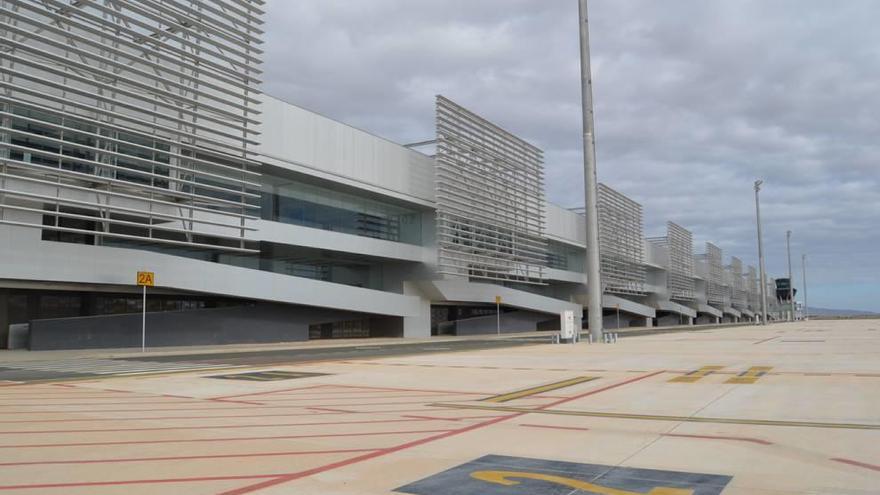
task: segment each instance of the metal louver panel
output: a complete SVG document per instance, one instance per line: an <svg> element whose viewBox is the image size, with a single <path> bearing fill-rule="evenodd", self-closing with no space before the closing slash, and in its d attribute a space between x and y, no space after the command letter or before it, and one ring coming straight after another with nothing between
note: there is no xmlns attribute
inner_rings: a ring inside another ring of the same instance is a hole
<svg viewBox="0 0 880 495"><path fill-rule="evenodd" d="M646 274L644 263L644 243L641 205L600 182L598 199L600 261L605 292L638 295L646 294L645 284Z"/></svg>
<svg viewBox="0 0 880 495"><path fill-rule="evenodd" d="M544 239L544 209L543 154L541 150L442 96L438 96L436 102L437 149L436 168L438 266L441 274L471 279L542 284L546 261L546 243Z"/></svg>
<svg viewBox="0 0 880 495"><path fill-rule="evenodd" d="M248 253L257 252L245 239L259 213L259 163L252 158L258 137L254 129L258 119L262 0L77 0L0 0L0 161L0 223L94 236L97 243L111 239Z"/></svg>

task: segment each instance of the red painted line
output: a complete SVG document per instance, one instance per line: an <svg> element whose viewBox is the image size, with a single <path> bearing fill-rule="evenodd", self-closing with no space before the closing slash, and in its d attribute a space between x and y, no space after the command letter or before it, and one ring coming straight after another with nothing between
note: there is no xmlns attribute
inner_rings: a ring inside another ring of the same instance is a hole
<svg viewBox="0 0 880 495"><path fill-rule="evenodd" d="M223 403L230 403L239 404L254 405L261 406L266 404L259 402L238 400L224 399L210 398L205 400Z"/></svg>
<svg viewBox="0 0 880 495"><path fill-rule="evenodd" d="M118 396L103 395L97 396L92 395L88 396L84 396L81 394L72 394L76 396L69 395L65 396L54 395L52 396L38 396L28 395L30 396L12 395L6 396L0 395L0 400L14 399L23 400L32 400L45 401L62 400L83 399L108 399L119 400ZM155 397L150 395L144 395L137 397L130 397L133 398L141 398L145 399ZM190 399L193 397L185 397Z"/></svg>
<svg viewBox="0 0 880 495"><path fill-rule="evenodd" d="M118 417L108 418L110 417L92 418L67 419L29 420L6 420L0 421L0 424L19 424L42 423L68 423L91 422L141 421L166 420L185 420L194 419L203 420L210 419L243 418L272 417L320 416L341 414L342 412L349 413L349 411L332 412L298 413L293 414L287 413L255 414L232 415L190 416L164 416L128 417L122 418ZM351 411L350 413L357 413L357 411Z"/></svg>
<svg viewBox="0 0 880 495"><path fill-rule="evenodd" d="M220 476L208 477L186 478L154 479L111 481L63 483L20 485L8 485L0 486L0 490L13 490L36 489L59 488L68 488L92 486L111 486L141 484L152 484L175 483L212 481L237 480L259 479L268 478L276 478L284 474L266 474L262 475Z"/></svg>
<svg viewBox="0 0 880 495"><path fill-rule="evenodd" d="M358 456L345 460L273 479L221 493L220 495L242 495L273 486L316 474L343 467L353 464L400 451L435 441L447 438L489 426L527 414L528 413L520 412L498 417L482 422L473 424L463 428L442 433L402 444L397 446ZM661 371L635 378L576 396L558 401L548 405L538 407L538 410L582 397L595 394L654 376L664 372Z"/></svg>
<svg viewBox="0 0 880 495"><path fill-rule="evenodd" d="M719 440L726 440L747 442L765 445L773 445L773 442L760 439L747 437L727 436L699 435L666 433L661 436L702 439Z"/></svg>
<svg viewBox="0 0 880 495"><path fill-rule="evenodd" d="M880 465L876 465L870 464L848 459L842 458L832 458L829 460L833 461L846 464L853 466L859 467L875 471L880 471Z"/></svg>
<svg viewBox="0 0 880 495"><path fill-rule="evenodd" d="M339 413L357 413L357 411L346 410L342 409L327 408L317 407L308 407L305 409L320 411Z"/></svg>
<svg viewBox="0 0 880 495"><path fill-rule="evenodd" d="M623 386L661 374L665 372L665 370L655 372L632 378L628 380L597 389L573 396L568 397L551 403L539 406L535 409L542 410L585 397L600 393L605 391Z"/></svg>
<svg viewBox="0 0 880 495"><path fill-rule="evenodd" d="M233 454L223 454L188 456L148 457L132 458L90 459L80 460L42 461L10 462L0 464L5 467L13 466L46 465L92 464L167 461L206 459L262 457L281 456L312 455L327 454L369 452L380 450L376 448L361 448L359 449L347 449L279 452L268 452Z"/></svg>
<svg viewBox="0 0 880 495"><path fill-rule="evenodd" d="M18 416L22 415L45 414L84 413L128 412L145 412L168 411L212 411L245 410L254 411L254 407L223 407L222 402L214 402L218 405L211 407L181 408L156 408L146 409L142 408L134 409L75 409L46 411L42 410L30 411L22 411L0 412L0 416L5 415L13 415ZM295 409L302 408L301 406L285 405L279 405L277 406L263 406L259 409ZM204 401L209 404L213 401Z"/></svg>
<svg viewBox="0 0 880 495"><path fill-rule="evenodd" d="M590 431L590 428L580 428L576 427L556 426L546 425L532 424L519 424L518 426L538 428L554 429L565 430L588 431Z"/></svg>
<svg viewBox="0 0 880 495"><path fill-rule="evenodd" d="M510 415L500 417L487 421L470 425L460 429L448 431L435 435L394 446L322 466L279 477L255 484L224 492L218 495L241 495L309 476L339 468L367 460L397 452L435 441L464 433L491 425L524 414L522 413L515 413Z"/></svg>
<svg viewBox="0 0 880 495"><path fill-rule="evenodd" d="M94 433L119 432L152 431L199 430L206 429L233 429L279 427L316 426L324 426L354 424L392 423L403 422L423 421L414 419L383 419L381 420L341 421L337 422L295 423L273 424L220 425L179 426L165 427L128 428L90 429L60 430L23 430L1 431L0 435L37 434Z"/></svg>
<svg viewBox="0 0 880 495"><path fill-rule="evenodd" d="M204 401L195 401L185 400L171 403L167 401L149 401L139 402L135 401L115 402L110 403L106 402L67 403L57 404L49 404L53 406L89 406L112 405L128 405L151 404L189 404L204 403ZM0 407L25 407L40 406L45 405L40 403L23 404L19 403L20 404L0 404Z"/></svg>
<svg viewBox="0 0 880 495"><path fill-rule="evenodd" d="M259 440L294 439L311 438L351 437L362 436L373 436L443 432L451 431L446 429L434 429L431 430L393 431L374 432L323 434L303 435L266 436L248 437L207 438L189 439L147 440L118 441L110 442L83 442L71 443L37 444L0 445L0 449L73 447L92 446L126 445L147 444L186 443L221 442Z"/></svg>
<svg viewBox="0 0 880 495"><path fill-rule="evenodd" d="M261 395L272 394L280 392L285 392L290 391L311 389L324 387L326 385L314 385L302 387L283 389L263 391L244 394L232 395L211 398L216 400L223 399L228 399L242 397L247 397Z"/></svg>

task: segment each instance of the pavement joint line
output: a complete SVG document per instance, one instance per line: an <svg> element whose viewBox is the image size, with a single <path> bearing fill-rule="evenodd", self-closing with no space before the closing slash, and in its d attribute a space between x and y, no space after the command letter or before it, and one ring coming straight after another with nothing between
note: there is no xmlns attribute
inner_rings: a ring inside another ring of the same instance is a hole
<svg viewBox="0 0 880 495"><path fill-rule="evenodd" d="M700 439L719 440L741 441L742 442L754 443L762 445L774 445L774 443L766 440L748 437L730 436L706 435L690 434L668 433L663 433L662 436Z"/></svg>
<svg viewBox="0 0 880 495"><path fill-rule="evenodd" d="M234 404L247 404L254 407L221 407L223 401L213 400L205 400L205 404L218 403L218 407L198 408L167 408L149 409L149 411L189 411L200 410L219 411L243 409L249 410L264 409L278 409L305 410L316 407L334 407L339 406L343 407L352 406L356 407L369 406L383 406L405 404L426 404L426 401L403 401L368 403L322 404L306 405L283 404L279 405L267 405L260 403L256 403L236 401L227 401ZM142 409L66 409L46 411L45 410L31 411L0 411L0 415L17 415L24 414L28 415L37 413L42 414L85 413L128 412L142 412L146 410ZM39 404L18 407L41 407ZM61 407L64 405L55 405Z"/></svg>
<svg viewBox="0 0 880 495"><path fill-rule="evenodd" d="M543 385L528 388L503 394L497 395L483 399L482 400L486 402L500 403L507 402L548 392L595 380L599 378L594 376L582 376Z"/></svg>
<svg viewBox="0 0 880 495"><path fill-rule="evenodd" d="M251 411L258 410L254 407L222 407L222 403L208 400L205 404L218 404L214 407L200 407L192 408L188 407L178 408L166 408L150 409L146 410L142 408L134 409L93 409L89 410L78 409L23 411L14 411L0 412L0 418L4 415L17 415L50 414L79 413L96 413L137 412L178 411L215 411L246 410ZM308 409L312 406L306 407L290 405L260 405L259 410L272 409L289 409L287 410ZM387 403L380 403L378 404L362 404L365 405L392 405ZM423 402L407 402L407 404L426 404ZM345 404L348 405L356 405L354 404Z"/></svg>
<svg viewBox="0 0 880 495"><path fill-rule="evenodd" d="M41 444L0 445L0 449L46 448L67 447L82 447L124 445L157 444L186 443L202 443L243 441L276 440L314 438L325 438L371 436L398 435L447 432L456 430L442 429L432 429L430 430L402 430L371 432L337 433L330 433L303 435L283 435L248 437L196 438L174 439L140 440L130 440L103 442L84 442Z"/></svg>
<svg viewBox="0 0 880 495"><path fill-rule="evenodd" d="M456 396L471 394L447 393L432 393L430 394L405 394L389 396L373 396L351 397L298 397L280 394L281 398L269 399L260 399L264 403L299 403L304 401L337 400L388 399L416 398L421 397Z"/></svg>
<svg viewBox="0 0 880 495"><path fill-rule="evenodd" d="M108 417L69 419L19 420L1 420L0 424L23 424L46 423L70 423L93 422L99 421L106 422L141 421L178 420L196 420L242 418L273 417L320 416L342 414L342 412L331 412L312 413L300 413L296 414L284 413L255 414L233 415L219 415L177 416L135 417ZM346 411L346 413L356 413L353 411Z"/></svg>
<svg viewBox="0 0 880 495"><path fill-rule="evenodd" d="M517 426L536 428L555 429L560 430L583 431L590 431L590 428L575 427L561 426L552 425L530 424L522 423Z"/></svg>
<svg viewBox="0 0 880 495"><path fill-rule="evenodd" d="M6 467L17 466L44 465L89 464L119 463L130 462L174 461L183 460L238 458L283 456L316 455L343 453L368 452L379 450L382 448L361 448L357 449L347 449L299 451L263 452L231 454L211 454L205 455L126 458L92 459L54 460L40 461L2 462L0 466Z"/></svg>
<svg viewBox="0 0 880 495"><path fill-rule="evenodd" d="M792 427L868 430L880 430L880 424L835 423L800 421L750 419L726 418L690 416L657 415L588 411L533 408L509 406L495 406L471 404L436 403L429 406L444 407L444 408L455 407L462 409L470 409L529 414L533 413L557 415L616 419L626 419L648 421L665 421L707 423Z"/></svg>
<svg viewBox="0 0 880 495"><path fill-rule="evenodd" d="M294 427L313 426L328 426L374 424L425 421L424 419L405 418L401 419L384 419L345 421L298 423L263 424L217 425L171 426L166 426L135 428L76 429L72 430L22 430L0 431L0 435L24 435L86 433L129 432L144 431L165 431L198 430L237 429Z"/></svg>

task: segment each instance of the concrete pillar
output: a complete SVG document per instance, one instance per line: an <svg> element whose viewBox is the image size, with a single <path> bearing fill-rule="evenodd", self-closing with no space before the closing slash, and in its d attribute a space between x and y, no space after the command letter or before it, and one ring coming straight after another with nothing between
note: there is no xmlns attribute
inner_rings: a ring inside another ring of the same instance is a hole
<svg viewBox="0 0 880 495"><path fill-rule="evenodd" d="M403 338L427 338L431 337L431 305L429 300L423 299L419 301L419 314L403 318Z"/></svg>
<svg viewBox="0 0 880 495"><path fill-rule="evenodd" d="M653 318L651 317L646 317L645 320L645 327L649 328L653 327Z"/></svg>
<svg viewBox="0 0 880 495"><path fill-rule="evenodd" d="M402 336L405 338L431 338L431 301L423 296L412 284L404 281L404 294L419 298L417 314L403 317L403 329Z"/></svg>
<svg viewBox="0 0 880 495"><path fill-rule="evenodd" d="M695 324L695 318L689 317L687 317L687 325L691 326Z"/></svg>
<svg viewBox="0 0 880 495"><path fill-rule="evenodd" d="M715 317L715 322L716 324L720 324L722 321L723 320L719 317Z"/></svg>

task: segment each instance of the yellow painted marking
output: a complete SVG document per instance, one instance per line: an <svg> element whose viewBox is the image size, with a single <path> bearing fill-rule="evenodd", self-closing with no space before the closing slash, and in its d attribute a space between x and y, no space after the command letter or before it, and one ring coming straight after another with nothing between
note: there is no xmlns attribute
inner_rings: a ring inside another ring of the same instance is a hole
<svg viewBox="0 0 880 495"><path fill-rule="evenodd" d="M692 371L668 381L671 383L693 383L724 368L724 366L713 366L704 366L697 370Z"/></svg>
<svg viewBox="0 0 880 495"><path fill-rule="evenodd" d="M428 405L435 407L463 409L486 410L502 412L590 417L637 420L707 423L771 426L820 428L867 430L880 430L880 424L844 423L832 423L795 421L726 418L687 416L673 416L618 413L549 409L541 409L525 407L446 403L434 403Z"/></svg>
<svg viewBox="0 0 880 495"><path fill-rule="evenodd" d="M472 478L490 483L506 486L516 486L521 482L512 480L511 478L530 479L543 481L599 495L693 495L694 491L689 489L682 489L663 487L656 487L645 493L622 490L599 485L576 479L540 473L511 471L493 471L487 470L470 473Z"/></svg>
<svg viewBox="0 0 880 495"><path fill-rule="evenodd" d="M738 375L727 380L725 383L730 384L753 384L760 378L769 372L773 368L768 366L754 366L756 367L751 367L746 371Z"/></svg>
<svg viewBox="0 0 880 495"><path fill-rule="evenodd" d="M531 388L495 396L483 400L487 402L493 402L497 403L506 402L550 391L555 390L590 381L598 379L598 377L590 376L584 376Z"/></svg>

